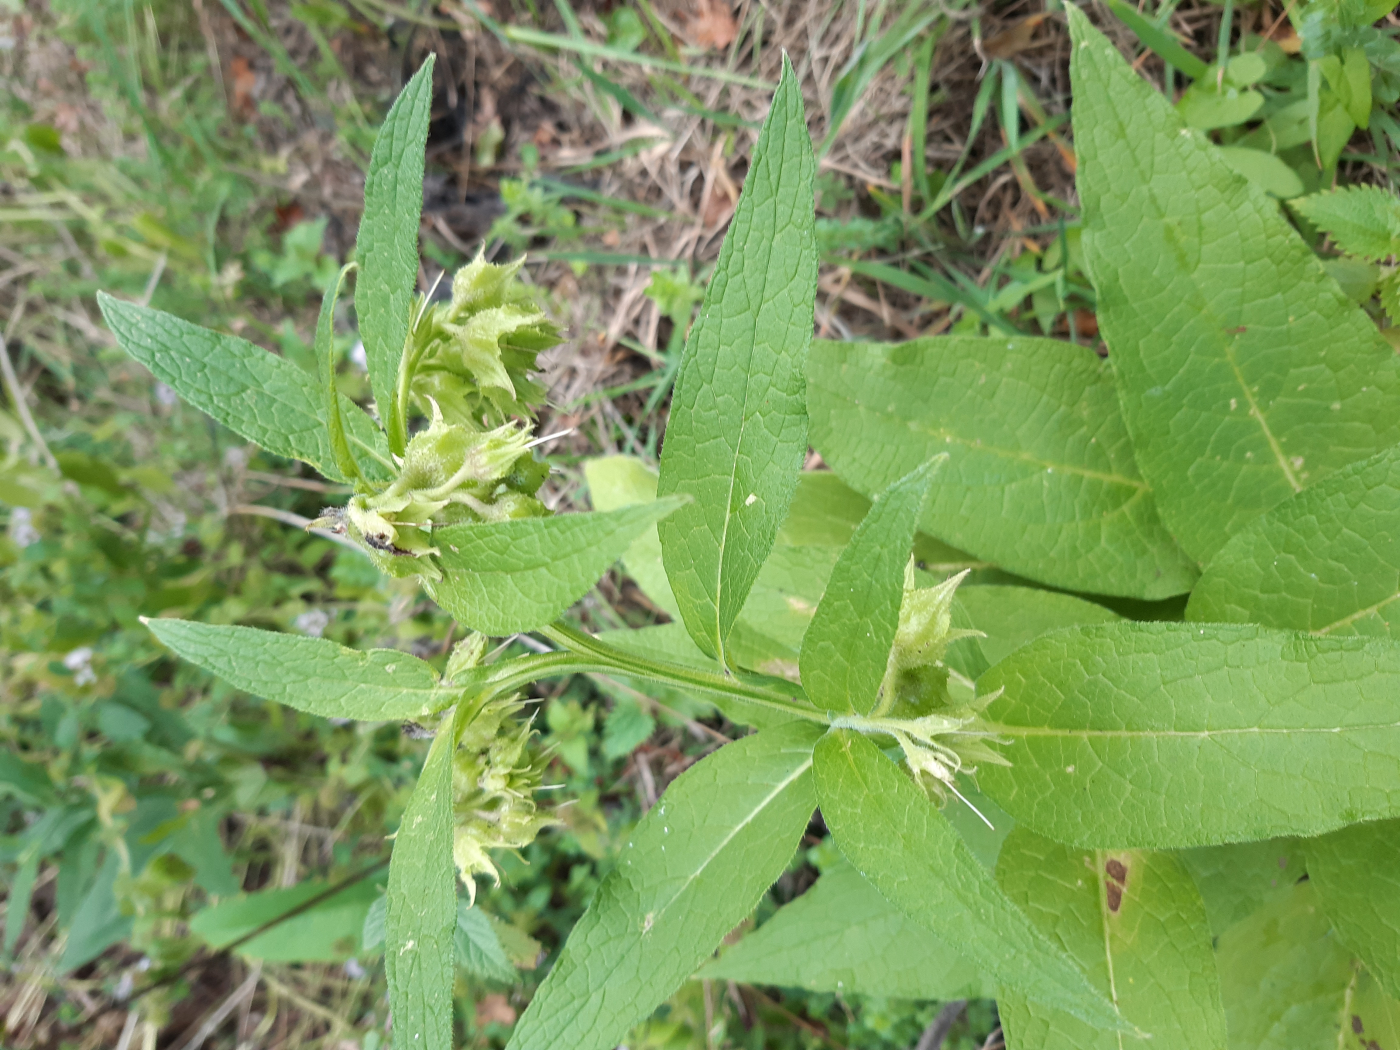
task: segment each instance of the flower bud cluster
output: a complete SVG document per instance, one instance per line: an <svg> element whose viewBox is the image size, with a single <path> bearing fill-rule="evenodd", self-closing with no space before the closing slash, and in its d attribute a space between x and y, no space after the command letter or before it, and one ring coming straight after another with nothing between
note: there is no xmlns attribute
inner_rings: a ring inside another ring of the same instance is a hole
<svg viewBox="0 0 1400 1050"><path fill-rule="evenodd" d="M474 875L485 874L499 882L498 872L489 856L492 849L521 849L530 844L541 829L558 822L538 808L533 795L539 790L548 759L535 744L536 734L530 721L515 717L524 704L508 696L487 701L461 731L453 759L454 860L471 897L475 895ZM488 638L475 632L456 646L446 668L445 682L460 681L468 671L482 663Z"/></svg>

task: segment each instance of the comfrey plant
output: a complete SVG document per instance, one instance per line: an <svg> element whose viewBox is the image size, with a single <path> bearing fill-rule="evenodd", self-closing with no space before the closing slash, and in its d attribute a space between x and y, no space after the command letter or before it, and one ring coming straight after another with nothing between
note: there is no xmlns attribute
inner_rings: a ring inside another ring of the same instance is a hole
<svg viewBox="0 0 1400 1050"><path fill-rule="evenodd" d="M103 313L125 349L186 398L242 435L356 487L350 502L323 514L393 575L413 575L471 634L443 676L401 651L352 652L318 639L164 619L149 626L169 648L243 689L322 716L421 722L434 738L393 847L384 941L396 1047L450 1048L457 879L492 874L490 849L526 843L547 818L533 803L541 763L515 710L520 689L547 676L599 671L706 698L751 732L683 773L637 827L511 1037L520 1050L612 1048L692 974L909 996L996 995L1009 1045L1035 1047L1355 1046L1400 1022L1400 653L1388 613L1400 594L1400 366L1367 317L1342 294L1272 199L1242 177L1070 7L1083 243L1111 356L1041 338L942 337L893 346L811 342L816 273L811 150L797 84L787 63L702 309L685 347L658 476L619 456L588 464L595 513L552 516L534 497L545 470L532 452L533 356L558 337L503 268L477 261L455 276L451 302L434 306L413 296L429 77L421 71L393 107L373 153L354 291L379 420L260 348L106 297ZM846 863L717 960L710 957L790 862L817 806ZM557 619L619 558L673 624L590 637ZM485 638L534 631L554 652L491 660ZM328 366L333 289L323 311L317 345ZM800 471L810 441L835 473ZM994 832L969 820L959 796L985 814Z"/></svg>

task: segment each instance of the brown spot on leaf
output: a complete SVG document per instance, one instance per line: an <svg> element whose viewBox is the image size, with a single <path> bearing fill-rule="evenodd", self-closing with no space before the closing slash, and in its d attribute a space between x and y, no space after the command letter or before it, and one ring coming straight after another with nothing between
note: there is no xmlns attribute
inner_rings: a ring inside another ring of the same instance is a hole
<svg viewBox="0 0 1400 1050"><path fill-rule="evenodd" d="M1107 891L1107 901L1110 912L1116 913L1120 910L1123 892L1121 886L1109 880L1106 885Z"/></svg>
<svg viewBox="0 0 1400 1050"><path fill-rule="evenodd" d="M1357 1015L1352 1015L1351 1020L1351 1026L1354 1033L1359 1034L1363 1032L1363 1023L1361 1018Z"/></svg>
<svg viewBox="0 0 1400 1050"><path fill-rule="evenodd" d="M1106 862L1105 869L1107 874L1121 886L1125 886L1127 878L1127 868L1119 859L1111 859Z"/></svg>

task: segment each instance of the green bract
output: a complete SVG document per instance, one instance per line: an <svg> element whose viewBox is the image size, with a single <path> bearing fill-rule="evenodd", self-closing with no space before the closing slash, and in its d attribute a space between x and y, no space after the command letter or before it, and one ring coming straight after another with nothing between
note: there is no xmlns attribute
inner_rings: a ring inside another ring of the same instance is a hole
<svg viewBox="0 0 1400 1050"><path fill-rule="evenodd" d="M336 391L331 334L340 281L327 291L316 339L322 382L245 342L104 296L101 308L122 346L188 399L243 436L356 488L316 523L344 532L388 574L414 578L472 634L440 674L415 657L239 628L157 619L150 627L172 650L237 686L320 716L421 721L435 736L394 845L383 931L397 1048L451 1050L454 943L494 849L523 847L551 818L534 800L544 766L518 698L533 681L582 672L623 678L665 701L682 692L755 729L688 768L635 830L514 1031L512 1048L614 1048L692 974L889 995L956 995L995 985L1011 1047L1281 1047L1340 1046L1400 1021L1395 827L1400 820L1400 645L1390 624L1400 588L1400 364L1367 316L1344 296L1277 204L1200 131L1262 104L1260 59L1229 62L1230 98L1198 62L1182 106L1171 107L1073 7L1069 8L1082 234L1109 358L1046 339L962 334L889 345L811 343L817 267L812 154L797 77L787 60L730 228L681 359L660 468L619 456L584 465L595 513L552 515L537 496L549 469L535 454L536 355L560 339L522 283L523 266L475 260L453 278L450 298L415 297L416 241L429 82L421 71L392 110L372 155L355 290L379 421ZM717 963L710 956L788 866L817 806L845 862ZM559 619L618 560L673 623L587 635ZM1371 257L1395 245L1395 200L1375 190L1306 199L1297 210ZM487 656L487 638L527 632L551 644L526 657ZM803 472L809 437L832 470Z"/></svg>

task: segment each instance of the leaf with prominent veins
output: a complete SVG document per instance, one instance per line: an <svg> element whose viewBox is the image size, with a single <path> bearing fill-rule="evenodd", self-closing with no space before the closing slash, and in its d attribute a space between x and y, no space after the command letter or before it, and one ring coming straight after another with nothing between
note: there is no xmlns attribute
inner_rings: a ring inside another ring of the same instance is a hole
<svg viewBox="0 0 1400 1050"><path fill-rule="evenodd" d="M1162 519L1187 553L1204 563L1255 516L1348 464L1400 442L1400 361L1366 314L1348 299L1266 193L1237 173L1206 135L1186 128L1168 100L1141 78L1077 7L1070 7L1077 186L1084 210L1084 251L1098 296L1097 317L1107 342L1138 464L1152 487Z"/></svg>
<svg viewBox="0 0 1400 1050"><path fill-rule="evenodd" d="M691 494L695 501L659 525L666 574L686 627L699 646L728 666L726 640L785 518L807 447L807 424L803 392L803 367L812 333L817 261L813 206L814 161L797 77L785 56L783 74L713 276L683 352L663 448L658 494Z"/></svg>
<svg viewBox="0 0 1400 1050"><path fill-rule="evenodd" d="M812 746L821 729L810 724L791 723L731 742L683 773L640 822L582 919L577 923L559 958L512 1034L509 1050L608 1050L678 987L750 911L790 861L815 806L811 778Z"/></svg>
<svg viewBox="0 0 1400 1050"><path fill-rule="evenodd" d="M1400 644L1356 638L1318 638L1247 625L1118 622L1052 632L1014 652L979 678L980 691L1003 691L985 710L987 729L1008 741L1002 751L1010 767L983 765L978 777L983 789L1017 820L1042 834L1081 846L1178 848L1328 831L1352 822L1400 815Z"/></svg>
<svg viewBox="0 0 1400 1050"><path fill-rule="evenodd" d="M1122 1050L1128 1046L1165 1050L1226 1050L1226 1029L1208 923L1200 895L1180 860L1170 854L1127 850L1083 850L1065 846L1018 827L1004 842L997 867L997 880L1009 897L1088 974L1090 979L1151 1041L1142 1042L1127 1033L1093 1027L1064 1012L1035 1004L1008 988L997 993L998 1007L1011 1046L1051 1050Z"/></svg>

